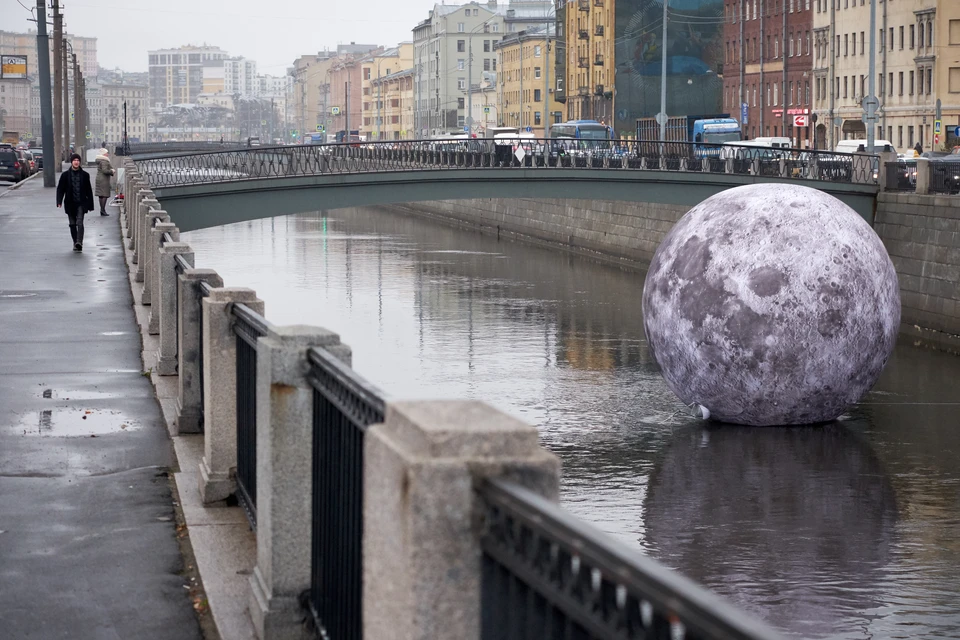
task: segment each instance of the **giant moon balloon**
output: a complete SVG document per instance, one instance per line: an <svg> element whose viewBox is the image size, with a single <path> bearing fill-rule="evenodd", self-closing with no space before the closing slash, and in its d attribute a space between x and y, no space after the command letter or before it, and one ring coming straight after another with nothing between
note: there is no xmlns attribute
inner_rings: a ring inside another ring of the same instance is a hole
<svg viewBox="0 0 960 640"><path fill-rule="evenodd" d="M884 246L868 223L843 202L818 190L797 185L763 184L728 189L706 200L685 214L666 236L653 257L643 290L643 319L649 346L668 385L686 405L698 405L715 420L749 425L808 424L833 420L872 387L892 353L901 320L897 275Z"/></svg>

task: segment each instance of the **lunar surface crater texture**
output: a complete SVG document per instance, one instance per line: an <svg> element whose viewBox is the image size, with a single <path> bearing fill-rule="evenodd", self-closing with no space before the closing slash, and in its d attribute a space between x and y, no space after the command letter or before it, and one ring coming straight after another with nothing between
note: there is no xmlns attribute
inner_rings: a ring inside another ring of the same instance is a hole
<svg viewBox="0 0 960 640"><path fill-rule="evenodd" d="M833 420L874 385L894 348L900 322L900 302L897 275L884 246L869 224L840 200L820 191L799 185L765 184L738 187L718 193L692 209L670 230L654 254L643 288L643 321L650 349L668 385L685 404L702 406L714 420L749 425L811 424Z"/></svg>

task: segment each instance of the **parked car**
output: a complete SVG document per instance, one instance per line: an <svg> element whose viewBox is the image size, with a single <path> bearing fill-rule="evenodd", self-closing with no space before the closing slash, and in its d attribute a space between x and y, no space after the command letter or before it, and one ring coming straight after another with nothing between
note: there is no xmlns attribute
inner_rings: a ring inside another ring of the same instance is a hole
<svg viewBox="0 0 960 640"><path fill-rule="evenodd" d="M17 155L18 159L18 165L21 171L21 179L26 179L31 175L28 161L25 155L25 152L21 149L14 149L14 151Z"/></svg>
<svg viewBox="0 0 960 640"><path fill-rule="evenodd" d="M23 155L25 159L28 164L29 171L29 175L34 175L37 171L37 165L34 157L31 151L27 150L21 150Z"/></svg>
<svg viewBox="0 0 960 640"><path fill-rule="evenodd" d="M12 146L0 146L0 178L9 181L18 182L23 178L19 155L16 152Z"/></svg>
<svg viewBox="0 0 960 640"><path fill-rule="evenodd" d="M43 154L41 149L36 148L31 150L31 152L34 157L38 170L43 169Z"/></svg>

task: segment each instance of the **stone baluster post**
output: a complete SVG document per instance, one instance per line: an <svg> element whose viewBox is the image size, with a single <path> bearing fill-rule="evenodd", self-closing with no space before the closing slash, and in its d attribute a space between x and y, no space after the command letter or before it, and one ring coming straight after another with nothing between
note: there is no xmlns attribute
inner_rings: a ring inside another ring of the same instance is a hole
<svg viewBox="0 0 960 640"><path fill-rule="evenodd" d="M214 288L223 288L223 280L213 269L189 269L178 275L178 292L177 311L179 315L178 328L178 394L174 424L177 434L202 432L203 415L200 365L202 361L201 326L202 319L201 304L202 297L201 286L202 281ZM193 259L188 257L187 261L193 264Z"/></svg>
<svg viewBox="0 0 960 640"><path fill-rule="evenodd" d="M931 178L930 164L928 159L924 158L916 158L916 168L917 172L916 179L916 195L926 195L930 194Z"/></svg>
<svg viewBox="0 0 960 640"><path fill-rule="evenodd" d="M174 241L166 244L159 249L157 260L157 287L154 295L155 301L151 308L151 325L156 318L159 337L159 345L157 353L157 375L176 375L178 362L177 352L178 346L178 312L176 306L178 302L178 277L176 269L175 256L181 254L192 267L194 255L190 245ZM177 239L180 233L174 229Z"/></svg>
<svg viewBox="0 0 960 640"><path fill-rule="evenodd" d="M537 429L478 401L390 402L384 424L372 426L366 433L364 445L363 564L363 636L369 638L390 638L394 640L425 640L439 637L478 640L480 636L481 578L480 528L474 484L483 477L508 477L553 500L558 498L559 460L539 445Z"/></svg>
<svg viewBox="0 0 960 640"><path fill-rule="evenodd" d="M141 202L140 208L140 212L137 218L136 241L133 260L137 265L137 269L135 275L135 281L141 283L144 281L145 270L147 259L146 255L151 231L154 223L155 217L153 214L161 209L159 202L153 196L145 199Z"/></svg>
<svg viewBox="0 0 960 640"><path fill-rule="evenodd" d="M139 223L145 200L154 199L153 192L144 188L137 189L136 205L132 212L130 223L131 223L132 231L128 247L133 250L133 263L136 264L138 260L138 252L137 254L140 224ZM159 208L159 204L155 208Z"/></svg>
<svg viewBox="0 0 960 640"><path fill-rule="evenodd" d="M144 272L143 285L141 289L141 304L146 305L152 305L156 299L157 285L157 254L163 243L163 233L178 229L176 225L170 222L170 216L163 210L152 210L149 215L149 222L147 226L146 243L141 255ZM152 321L149 326L149 334L156 334L156 326ZM174 240L179 242L179 236Z"/></svg>
<svg viewBox="0 0 960 640"><path fill-rule="evenodd" d="M303 614L298 601L299 594L310 586L312 523L312 494L309 488L313 477L312 447L313 431L313 389L304 376L310 371L306 352L311 346L324 348L348 366L352 362L349 346L341 344L338 335L321 328L305 326L273 327L268 335L257 341L257 564L251 578L250 611L255 630L262 640L300 638Z"/></svg>
<svg viewBox="0 0 960 640"><path fill-rule="evenodd" d="M250 288L222 288L213 290L202 302L203 312L203 333L204 455L199 465L201 477L200 490L202 500L206 505L220 504L236 491L237 439L236 392L236 340L230 308L233 303L243 303L258 313L264 314L264 304Z"/></svg>

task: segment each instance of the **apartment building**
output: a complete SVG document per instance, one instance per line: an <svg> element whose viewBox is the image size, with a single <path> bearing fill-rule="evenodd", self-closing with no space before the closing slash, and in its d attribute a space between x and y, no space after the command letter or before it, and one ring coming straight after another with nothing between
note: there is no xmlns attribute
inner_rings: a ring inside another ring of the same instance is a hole
<svg viewBox="0 0 960 640"><path fill-rule="evenodd" d="M37 78L37 34L35 30L29 30L25 33L12 32L0 30L0 55L22 55L27 57L28 77ZM72 51L76 54L81 71L86 78L91 78L96 76L98 72L97 47L97 38L83 37L67 33L66 37ZM53 39L51 27L48 31L52 56Z"/></svg>
<svg viewBox="0 0 960 640"><path fill-rule="evenodd" d="M289 108L293 121L293 126L303 135L308 132L312 132L318 124L328 124L326 119L329 114L326 98L329 92L329 71L337 55L335 51L324 50L312 55L303 55L295 60L291 71L292 79L292 88L289 99Z"/></svg>
<svg viewBox="0 0 960 640"><path fill-rule="evenodd" d="M174 104L195 103L198 95L204 91L204 68L211 61L223 66L223 61L230 56L218 47L210 46L195 46L187 45L177 48L148 51L149 101L151 107L160 108Z"/></svg>
<svg viewBox="0 0 960 640"><path fill-rule="evenodd" d="M952 130L960 123L960 3L955 0L881 0L877 2L876 61L875 92L880 104L875 137L892 142L899 152L907 151L919 143L926 150L944 150L960 143ZM814 4L815 75L814 110L818 117L816 132L818 146L833 148L839 140L866 138L862 100L869 93L870 5L862 0L811 0ZM939 105L942 128L939 136L935 129Z"/></svg>
<svg viewBox="0 0 960 640"><path fill-rule="evenodd" d="M399 71L412 68L413 60L413 42L407 42L386 50L363 61L361 66L362 108L362 121L359 131L369 140L396 139L385 135L385 100L383 96L384 83L378 81ZM391 134L396 130L391 128Z"/></svg>
<svg viewBox="0 0 960 640"><path fill-rule="evenodd" d="M233 95L238 95L242 97L249 97L254 96L258 87L257 81L256 62L242 57L231 57L223 59L224 92Z"/></svg>
<svg viewBox="0 0 960 640"><path fill-rule="evenodd" d="M563 120L564 105L556 101L552 87L548 85L547 71L553 64L551 53L554 47L548 47L548 42L552 41L552 24L547 31L528 30L507 35L494 46L499 55L500 65L497 78L500 124L530 131L533 135L543 137L546 130L545 123L548 118L552 124Z"/></svg>
<svg viewBox="0 0 960 640"><path fill-rule="evenodd" d="M409 67L372 80L372 92L379 97L381 104L381 120L379 138L374 134L374 139L387 140L398 140L411 139L415 138L414 123L414 99L413 82L414 72L413 67ZM412 42L410 49L412 55Z"/></svg>
<svg viewBox="0 0 960 640"><path fill-rule="evenodd" d="M565 21L562 32L565 36L565 45L562 49L566 59L562 67L566 77L566 119L595 119L610 125L613 121L615 62L614 28L616 0L566 0L563 10Z"/></svg>
<svg viewBox="0 0 960 640"><path fill-rule="evenodd" d="M802 148L812 147L813 69L813 0L724 0L723 102L721 110L740 120L744 138L767 136L790 138L795 146Z"/></svg>
<svg viewBox="0 0 960 640"><path fill-rule="evenodd" d="M468 124L468 85L478 86L489 80L497 70L498 57L493 47L504 35L544 27L554 22L553 6L551 0L521 0L504 4L491 0L457 5L435 4L428 17L413 28L414 61L415 125L419 138L465 131L466 127L476 129L478 123Z"/></svg>
<svg viewBox="0 0 960 640"><path fill-rule="evenodd" d="M0 127L5 130L17 131L21 136L28 137L27 133L32 133L36 136L40 135L39 131L33 132L30 108L31 100L31 82L27 79L0 79Z"/></svg>
<svg viewBox="0 0 960 640"><path fill-rule="evenodd" d="M148 102L149 90L147 86L127 84L105 84L100 86L100 96L102 100L102 128L104 141L111 143L122 142L124 119L124 105L126 105L126 128L129 141L143 141L148 139L147 116L149 109Z"/></svg>

